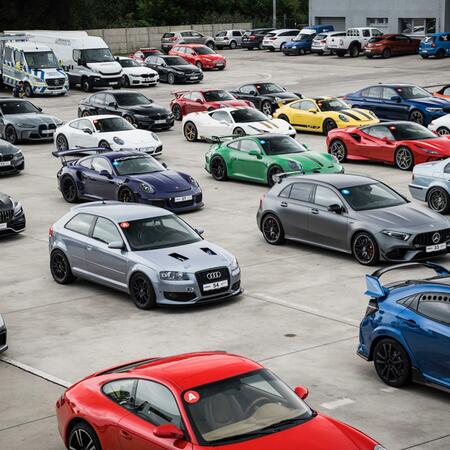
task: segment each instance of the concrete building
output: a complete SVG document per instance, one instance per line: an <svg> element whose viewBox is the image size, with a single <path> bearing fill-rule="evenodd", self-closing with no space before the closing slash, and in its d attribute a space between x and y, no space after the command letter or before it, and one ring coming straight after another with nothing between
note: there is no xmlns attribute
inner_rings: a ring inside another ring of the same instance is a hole
<svg viewBox="0 0 450 450"><path fill-rule="evenodd" d="M333 24L337 30L344 30L351 27L373 26L386 33L401 33L409 35L423 36L428 33L450 31L450 0L328 0L309 0L309 17L312 25Z"/></svg>

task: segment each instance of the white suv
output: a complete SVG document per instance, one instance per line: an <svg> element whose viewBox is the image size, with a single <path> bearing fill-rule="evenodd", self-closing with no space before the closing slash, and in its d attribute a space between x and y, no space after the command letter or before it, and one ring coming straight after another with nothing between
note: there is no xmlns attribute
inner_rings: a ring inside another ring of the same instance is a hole
<svg viewBox="0 0 450 450"><path fill-rule="evenodd" d="M271 51L280 50L282 49L283 45L291 41L295 37L299 34L300 30L298 29L279 29L271 32L267 33L264 37L262 45L264 49L267 49Z"/></svg>

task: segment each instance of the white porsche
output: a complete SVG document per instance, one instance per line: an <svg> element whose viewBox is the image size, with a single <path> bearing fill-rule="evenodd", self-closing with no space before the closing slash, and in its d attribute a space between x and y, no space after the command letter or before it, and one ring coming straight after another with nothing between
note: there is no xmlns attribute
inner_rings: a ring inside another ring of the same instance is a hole
<svg viewBox="0 0 450 450"><path fill-rule="evenodd" d="M159 155L162 151L162 144L157 135L153 132L136 128L123 118L113 115L93 115L72 120L57 128L54 138L54 142L57 149L99 147L108 148L115 151L121 150L140 151L153 155Z"/></svg>
<svg viewBox="0 0 450 450"><path fill-rule="evenodd" d="M183 132L186 139L191 142L198 140L202 140L231 135L251 135L267 133L274 133L288 135L295 138L296 133L295 129L286 121L272 118L266 115L254 108L238 107L231 107L227 108L220 108L216 110L208 112L196 112L188 114L183 117L182 126Z"/></svg>
<svg viewBox="0 0 450 450"><path fill-rule="evenodd" d="M159 79L159 74L154 70L146 66L140 62L128 57L116 57L116 59L122 67L122 73L123 73L121 82L122 86L128 88L134 86L157 86Z"/></svg>
<svg viewBox="0 0 450 450"><path fill-rule="evenodd" d="M450 114L445 115L433 120L428 126L428 130L429 129L439 135L449 135L450 133Z"/></svg>

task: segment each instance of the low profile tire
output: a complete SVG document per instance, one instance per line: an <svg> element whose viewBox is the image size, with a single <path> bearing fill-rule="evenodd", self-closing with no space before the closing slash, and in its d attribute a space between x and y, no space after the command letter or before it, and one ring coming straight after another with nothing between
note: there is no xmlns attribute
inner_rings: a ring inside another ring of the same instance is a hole
<svg viewBox="0 0 450 450"><path fill-rule="evenodd" d="M17 143L18 138L17 133L15 129L12 125L8 125L5 130L5 140L14 145L16 143Z"/></svg>
<svg viewBox="0 0 450 450"><path fill-rule="evenodd" d="M406 147L401 147L396 150L395 155L395 164L400 170L407 171L411 170L414 166L414 158L411 150Z"/></svg>
<svg viewBox="0 0 450 450"><path fill-rule="evenodd" d="M347 150L345 144L341 140L337 139L331 142L328 150L330 154L335 156L339 162L340 163L342 163L346 161L347 157Z"/></svg>
<svg viewBox="0 0 450 450"><path fill-rule="evenodd" d="M272 113L272 106L269 100L264 100L261 105L261 111L265 114L270 116Z"/></svg>
<svg viewBox="0 0 450 450"><path fill-rule="evenodd" d="M100 442L95 432L90 425L85 422L80 422L75 424L70 431L68 439L68 448L71 450L102 450Z"/></svg>
<svg viewBox="0 0 450 450"><path fill-rule="evenodd" d="M56 138L56 148L59 150L63 150L68 149L69 146L67 138L62 134L58 134Z"/></svg>
<svg viewBox="0 0 450 450"><path fill-rule="evenodd" d="M196 127L194 123L190 121L189 121L187 122L186 122L183 128L183 132L185 137L187 141L191 142L195 142L198 138L198 132Z"/></svg>
<svg viewBox="0 0 450 450"><path fill-rule="evenodd" d="M233 131L233 135L239 136L243 136L246 135L245 131L240 127L236 127Z"/></svg>
<svg viewBox="0 0 450 450"><path fill-rule="evenodd" d="M167 80L168 84L173 85L175 82L175 75L173 73L169 73L167 76Z"/></svg>
<svg viewBox="0 0 450 450"><path fill-rule="evenodd" d="M230 49L236 49L237 47L237 43L235 41L231 41L230 44Z"/></svg>
<svg viewBox="0 0 450 450"><path fill-rule="evenodd" d="M75 281L77 279L73 274L68 260L65 254L61 250L57 249L52 252L50 258L50 268L53 279L59 284L69 284Z"/></svg>
<svg viewBox="0 0 450 450"><path fill-rule="evenodd" d="M437 134L441 136L448 135L450 134L450 130L446 127L439 127L437 130Z"/></svg>
<svg viewBox="0 0 450 450"><path fill-rule="evenodd" d="M103 140L99 142L98 146L102 148L109 149L110 149L110 146L108 142Z"/></svg>
<svg viewBox="0 0 450 450"><path fill-rule="evenodd" d="M172 107L172 112L174 116L174 119L178 121L182 120L182 110L180 106L181 105L175 104Z"/></svg>
<svg viewBox="0 0 450 450"><path fill-rule="evenodd" d="M278 217L273 214L268 214L262 218L261 229L264 238L269 244L274 245L279 245L283 243L285 239L283 227Z"/></svg>
<svg viewBox="0 0 450 450"><path fill-rule="evenodd" d="M269 187L272 187L275 183L274 179L273 181L273 176L283 172L283 170L278 166L271 166L273 167L269 168L267 175L267 183Z"/></svg>
<svg viewBox="0 0 450 450"><path fill-rule="evenodd" d="M132 125L136 124L135 123L135 121L133 117L129 115L126 115L125 114L124 119Z"/></svg>
<svg viewBox="0 0 450 450"><path fill-rule="evenodd" d="M220 181L226 181L228 178L227 173L227 169L226 164L222 157L218 156L214 156L210 162L210 166L211 174L215 180Z"/></svg>
<svg viewBox="0 0 450 450"><path fill-rule="evenodd" d="M376 241L372 235L366 232L358 232L354 237L352 241L352 253L354 257L360 264L369 266L377 264L379 260L379 250L378 245Z"/></svg>
<svg viewBox="0 0 450 450"><path fill-rule="evenodd" d="M152 285L150 281L147 276L142 273L137 273L132 276L129 284L129 288L130 294L135 304L139 309L148 310L156 307L156 295Z"/></svg>
<svg viewBox="0 0 450 450"><path fill-rule="evenodd" d="M83 111L83 112L80 117L86 117L90 116L90 115L89 111Z"/></svg>
<svg viewBox="0 0 450 450"><path fill-rule="evenodd" d="M401 387L406 385L410 382L411 376L411 363L408 355L402 345L394 339L386 338L379 341L376 345L373 354L374 366L377 373L381 380L386 384L393 387Z"/></svg>
<svg viewBox="0 0 450 450"><path fill-rule="evenodd" d="M339 57L344 57L345 55L345 51L336 51L335 54Z"/></svg>
<svg viewBox="0 0 450 450"><path fill-rule="evenodd" d="M446 190L441 188L437 187L431 189L427 195L427 202L430 209L441 214L445 214L449 211L450 203L450 197Z"/></svg>
<svg viewBox="0 0 450 450"><path fill-rule="evenodd" d="M417 123L421 125L424 125L425 119L424 121L424 116L422 112L416 109L417 110L412 110L409 116L409 120L413 122Z"/></svg>
<svg viewBox="0 0 450 450"><path fill-rule="evenodd" d="M446 54L445 50L441 48L442 49L439 49L436 53L436 58L440 59L444 58Z"/></svg>
<svg viewBox="0 0 450 450"><path fill-rule="evenodd" d="M290 124L290 120L289 120L288 116L284 115L286 114L282 114L278 116L278 118L285 121Z"/></svg>
<svg viewBox="0 0 450 450"><path fill-rule="evenodd" d="M69 175L66 175L61 178L60 187L62 195L65 201L69 203L76 203L79 199L77 187L75 180Z"/></svg>
<svg viewBox="0 0 450 450"><path fill-rule="evenodd" d="M391 50L389 48L385 48L382 53L382 57L385 59L390 58L392 54Z"/></svg>
<svg viewBox="0 0 450 450"><path fill-rule="evenodd" d="M130 81L127 75L123 75L121 79L121 86L125 88L129 88L130 86Z"/></svg>
<svg viewBox="0 0 450 450"><path fill-rule="evenodd" d="M92 86L90 80L89 82L89 78L83 78L81 82L81 87L84 92L91 92L92 90Z"/></svg>
<svg viewBox="0 0 450 450"><path fill-rule="evenodd" d="M323 133L325 136L333 129L337 128L337 126L336 122L332 119L326 119L323 124Z"/></svg>
<svg viewBox="0 0 450 450"><path fill-rule="evenodd" d="M30 84L29 83L25 83L24 86L24 93L26 97L32 97L33 95L33 90Z"/></svg>
<svg viewBox="0 0 450 450"><path fill-rule="evenodd" d="M133 192L128 188L126 187L124 187L119 191L118 196L118 201L126 203L131 203L135 202L135 197Z"/></svg>

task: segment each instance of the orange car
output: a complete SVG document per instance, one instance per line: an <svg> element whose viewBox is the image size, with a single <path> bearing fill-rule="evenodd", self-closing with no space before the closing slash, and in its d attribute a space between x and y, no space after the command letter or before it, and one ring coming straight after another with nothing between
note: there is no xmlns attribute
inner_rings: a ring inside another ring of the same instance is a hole
<svg viewBox="0 0 450 450"><path fill-rule="evenodd" d="M445 85L438 91L433 94L434 96L444 98L450 98L450 85Z"/></svg>

